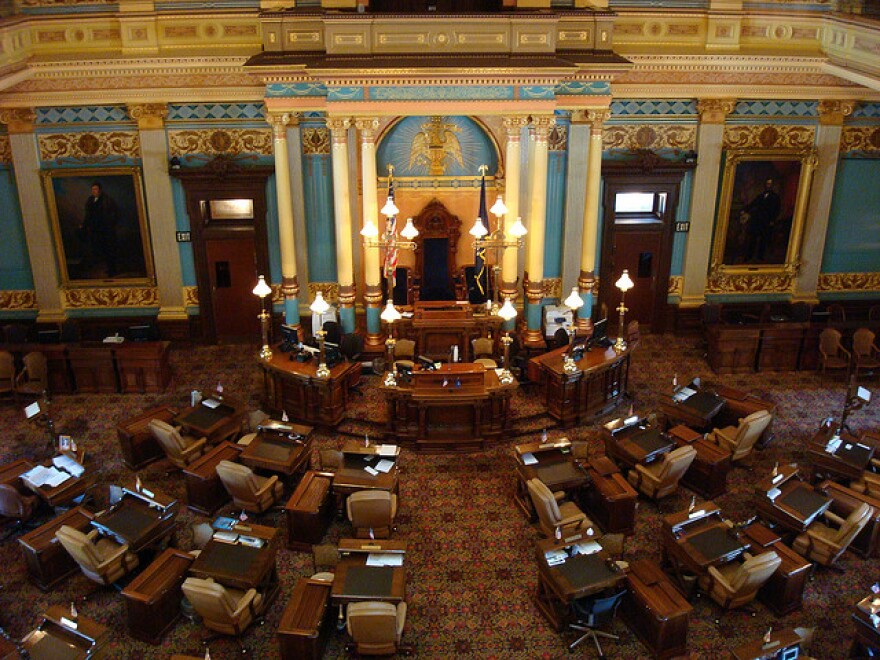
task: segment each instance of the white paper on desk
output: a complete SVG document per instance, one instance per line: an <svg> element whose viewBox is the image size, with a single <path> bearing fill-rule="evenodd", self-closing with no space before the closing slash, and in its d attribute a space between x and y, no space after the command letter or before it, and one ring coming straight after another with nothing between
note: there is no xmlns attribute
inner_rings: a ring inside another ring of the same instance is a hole
<svg viewBox="0 0 880 660"><path fill-rule="evenodd" d="M852 444L847 443L847 444L844 445L844 447L847 451L851 451L852 449Z"/></svg>
<svg viewBox="0 0 880 660"><path fill-rule="evenodd" d="M561 563L565 561L567 557L567 554L564 549L559 549L555 550L550 550L545 552L545 559L547 560L548 564L553 565Z"/></svg>
<svg viewBox="0 0 880 660"><path fill-rule="evenodd" d="M49 469L49 474L44 484L51 487L57 486L69 479L73 477L66 472L60 471L53 467Z"/></svg>
<svg viewBox="0 0 880 660"><path fill-rule="evenodd" d="M678 392L673 395L673 399L678 402L682 402L688 399L692 395L696 394L696 391L688 387L682 387Z"/></svg>
<svg viewBox="0 0 880 660"><path fill-rule="evenodd" d="M397 456L398 450L397 445L391 444L381 444L376 447L376 452L379 456L388 457L393 457Z"/></svg>
<svg viewBox="0 0 880 660"><path fill-rule="evenodd" d="M600 544L596 542L592 542L581 543L575 544L573 554L579 554L586 555L593 554L600 551L602 548Z"/></svg>
<svg viewBox="0 0 880 660"><path fill-rule="evenodd" d="M238 536L238 542L243 545L251 547L260 548L263 546L263 540L255 537L245 536Z"/></svg>
<svg viewBox="0 0 880 660"><path fill-rule="evenodd" d="M772 483L775 484L782 480L785 476L782 474L777 474L776 476L772 477Z"/></svg>
<svg viewBox="0 0 880 660"><path fill-rule="evenodd" d="M527 452L522 455L522 461L524 465L533 465L538 463L538 461L532 452Z"/></svg>
<svg viewBox="0 0 880 660"><path fill-rule="evenodd" d="M84 470L83 466L66 454L61 454L63 455L56 456L52 459L54 466L78 478L83 474Z"/></svg>
<svg viewBox="0 0 880 660"><path fill-rule="evenodd" d="M769 499L774 500L781 494L781 490L777 488L773 488L766 492Z"/></svg>
<svg viewBox="0 0 880 660"><path fill-rule="evenodd" d="M691 519L701 517L705 515L705 510L701 509L700 510L694 511L688 514L688 518Z"/></svg>
<svg viewBox="0 0 880 660"><path fill-rule="evenodd" d="M366 566L403 566L404 555L401 553L369 553L366 560Z"/></svg>
<svg viewBox="0 0 880 660"><path fill-rule="evenodd" d="M211 409L217 408L221 403L215 399L206 399L201 402L201 404Z"/></svg>
<svg viewBox="0 0 880 660"><path fill-rule="evenodd" d="M22 474L22 478L31 484L38 487L43 485L50 474L49 469L43 466L37 466Z"/></svg>
<svg viewBox="0 0 880 660"><path fill-rule="evenodd" d="M394 462L386 459L382 459L376 464L375 468L378 472L387 473L394 467Z"/></svg>
<svg viewBox="0 0 880 660"><path fill-rule="evenodd" d="M364 469L366 472L372 476L375 476L379 474L378 470L377 470L370 466L365 466Z"/></svg>
<svg viewBox="0 0 880 660"><path fill-rule="evenodd" d="M213 534L213 538L220 541L229 543L233 543L238 540L239 536L238 534L230 531L217 531Z"/></svg>
<svg viewBox="0 0 880 660"><path fill-rule="evenodd" d="M857 443L856 447L857 446L864 449L870 449L870 447L869 446L862 443Z"/></svg>

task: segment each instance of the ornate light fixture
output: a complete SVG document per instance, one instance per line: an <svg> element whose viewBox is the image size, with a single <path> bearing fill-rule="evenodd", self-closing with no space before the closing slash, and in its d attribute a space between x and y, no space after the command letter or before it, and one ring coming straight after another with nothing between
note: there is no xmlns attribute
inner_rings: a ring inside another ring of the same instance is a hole
<svg viewBox="0 0 880 660"><path fill-rule="evenodd" d="M511 248L522 248L527 230L519 217L511 227L509 231L505 232L505 215L509 212L500 194L489 211L496 216L496 228L492 230L483 224L482 218L478 217L469 232L474 237L475 251L494 250L493 278L496 294L500 300L501 281L500 283L501 260L504 250ZM494 306L494 313L498 314L498 302Z"/></svg>
<svg viewBox="0 0 880 660"><path fill-rule="evenodd" d="M625 330L625 312L629 310L625 306L624 301L626 292L635 286L629 275L627 269L624 269L620 277L614 285L621 291L621 301L617 309L619 312L619 327L618 336L614 346L615 351L620 352L626 349L627 344L624 338Z"/></svg>
<svg viewBox="0 0 880 660"><path fill-rule="evenodd" d="M273 293L271 287L267 284L263 275L258 275L258 282L252 291L252 293L260 298L260 306L261 310L258 317L260 322L261 329L262 345L259 355L260 359L267 361L271 359L273 354L269 345L269 333L270 315L266 308L265 302L265 298Z"/></svg>
<svg viewBox="0 0 880 660"><path fill-rule="evenodd" d="M503 368L498 375L499 381L503 384L510 384L514 382L514 378L509 368L509 349L513 341L509 332L505 332L505 335L500 339L503 346ZM498 315L506 322L512 321L517 315L517 311L513 305L510 298L507 297L504 303L498 311Z"/></svg>
<svg viewBox="0 0 880 660"><path fill-rule="evenodd" d="M388 327L387 339L385 343L386 349L386 371L383 382L384 386L393 387L397 386L394 364L394 350L396 342L392 333L392 324L396 321L402 318L401 313L393 306L393 301L389 299L385 307L380 315L380 319L386 323Z"/></svg>
<svg viewBox="0 0 880 660"><path fill-rule="evenodd" d="M565 373L575 373L579 370L572 356L572 349L576 332L575 327L575 317L579 308L584 304L582 299L578 292L578 288L574 286L570 294L563 302L572 312L572 322L568 331L569 335L569 349L563 357L563 369Z"/></svg>
<svg viewBox="0 0 880 660"><path fill-rule="evenodd" d="M323 297L321 290L316 292L315 298L310 306L310 310L315 314L319 314L319 322L320 328L316 334L319 346L319 364L316 371L316 377L321 378L326 378L330 376L330 371L326 363L325 340L326 332L323 328L323 315L328 311L330 306Z"/></svg>

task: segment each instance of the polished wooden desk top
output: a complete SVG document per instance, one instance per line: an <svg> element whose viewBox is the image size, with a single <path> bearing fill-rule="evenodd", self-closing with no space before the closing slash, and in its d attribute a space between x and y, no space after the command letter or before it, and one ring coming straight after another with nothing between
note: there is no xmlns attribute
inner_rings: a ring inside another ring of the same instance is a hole
<svg viewBox="0 0 880 660"><path fill-rule="evenodd" d="M278 529L252 524L237 524L232 531L241 535L258 538L264 541L262 547L254 547L238 542L231 542L222 541L215 537L208 542L190 567L190 574L199 578L212 578L218 582L231 587L245 590L263 585L274 574Z"/></svg>
<svg viewBox="0 0 880 660"><path fill-rule="evenodd" d="M708 427L725 406L726 402L724 398L717 394L715 390L707 387L701 387L696 389L695 393L680 401L675 399L674 395L660 400L659 407L665 414L674 419L683 419L700 428ZM677 393L683 388L676 388Z"/></svg>
<svg viewBox="0 0 880 660"><path fill-rule="evenodd" d="M373 445L366 447L358 444L353 440L348 440L343 448L343 466L336 471L333 480L334 491L347 493L363 489L373 489L393 491L397 488L399 469L396 462L396 456L380 456L378 452L383 445ZM366 471L365 467L373 467L382 460L390 460L396 463L388 472L379 472L373 475ZM395 446L395 452L399 455L399 447Z"/></svg>
<svg viewBox="0 0 880 660"><path fill-rule="evenodd" d="M320 630L322 621L325 614L329 593L333 583L302 577L297 581L290 598L281 616L278 626L278 636L290 635L312 637Z"/></svg>
<svg viewBox="0 0 880 660"><path fill-rule="evenodd" d="M678 614L690 614L693 609L684 596L673 584L659 566L653 561L644 558L631 561L627 575L627 579L630 590L637 593L653 616L666 620Z"/></svg>
<svg viewBox="0 0 880 660"><path fill-rule="evenodd" d="M246 414L247 408L246 404L238 399L225 394L205 393L201 402L194 407L188 407L175 418L174 422L181 426L194 435L207 437L211 440L213 435ZM206 400L216 400L221 404L212 409L205 405Z"/></svg>
<svg viewBox="0 0 880 660"><path fill-rule="evenodd" d="M347 454L370 456L380 456L391 459L396 458L400 453L400 446L393 444L379 443L371 442L369 446L357 440L352 439L348 439L343 444L342 453Z"/></svg>
<svg viewBox="0 0 880 660"><path fill-rule="evenodd" d="M661 534L663 546L669 557L675 561L677 567L685 567L695 575L705 575L709 567L725 564L734 559L747 549L747 545L732 532L730 523L722 517L720 510L711 500L695 506L693 513L686 510L664 516L661 525Z"/></svg>
<svg viewBox="0 0 880 660"><path fill-rule="evenodd" d="M537 477L551 490L566 490L580 487L586 485L589 480L586 472L575 460L570 450L570 443L566 440L553 443L540 444L532 443L518 446L516 454L517 460L517 472L520 479L524 482ZM523 462L523 456L528 454L532 455L537 462L528 465ZM533 450L520 452L519 450L534 446Z"/></svg>
<svg viewBox="0 0 880 660"><path fill-rule="evenodd" d="M122 595L127 598L149 604L158 600L164 593L173 588L180 582L194 560L193 556L186 552L175 548L166 548L152 563L132 580L122 591Z"/></svg>
<svg viewBox="0 0 880 660"><path fill-rule="evenodd" d="M839 434L840 444L836 449L828 450L827 446L837 430L833 427L823 427L813 436L808 447L808 455L814 469L840 478L855 479L860 478L865 470L871 469L871 460L877 453L877 438L869 434L864 434L858 437L844 431Z"/></svg>
<svg viewBox="0 0 880 660"><path fill-rule="evenodd" d="M96 478L94 464L86 464L84 472L78 477L72 476L56 486L45 485L37 486L24 479L20 479L22 484L51 506L61 506L69 503L84 494L87 489L94 485ZM53 467L52 460L44 462L44 467Z"/></svg>
<svg viewBox="0 0 880 660"><path fill-rule="evenodd" d="M183 469L184 476L189 476L201 479L216 478L216 467L219 462L223 460L237 462L243 448L230 442L221 442L211 448L200 457Z"/></svg>
<svg viewBox="0 0 880 660"><path fill-rule="evenodd" d="M19 479L21 475L35 466L30 462L22 458L7 464L0 466L0 483L7 484L17 487L19 484Z"/></svg>
<svg viewBox="0 0 880 660"><path fill-rule="evenodd" d="M341 558L335 569L331 597L334 602L342 603L366 600L376 600L399 603L404 600L406 587L405 558L403 566L366 566L367 558L372 553L406 554L406 543L398 540L372 540L340 539L338 546Z"/></svg>
<svg viewBox="0 0 880 660"><path fill-rule="evenodd" d="M659 459L675 447L675 443L660 427L642 424L629 433L621 433L610 437L606 435L606 453L617 459L632 468L637 464L647 464Z"/></svg>
<svg viewBox="0 0 880 660"><path fill-rule="evenodd" d="M287 475L292 475L301 470L310 462L313 444L312 431L314 427L296 424L290 424L294 429L294 433L303 437L292 439L287 435L263 431L258 433L241 453L240 461L244 464L254 468L262 469Z"/></svg>
<svg viewBox="0 0 880 660"><path fill-rule="evenodd" d="M138 552L159 542L174 532L175 522L179 509L177 501L161 493L150 491L150 496L142 489L138 495L134 489L124 489L124 497L110 508L93 519L91 525L103 533L114 537L121 543L127 543L132 552Z"/></svg>
<svg viewBox="0 0 880 660"><path fill-rule="evenodd" d="M330 376L323 378L318 378L316 374L319 363L317 355L307 362L299 362L295 358L291 359L292 354L275 350L270 360L260 360L259 365L264 369L274 371L285 377L308 382L315 385L320 385L346 379L354 371L361 372L361 362L355 361L350 362L345 360L339 362L330 368Z"/></svg>
<svg viewBox="0 0 880 660"><path fill-rule="evenodd" d="M396 386L380 385L381 389L386 395L409 396L417 400L443 402L461 399L484 398L494 392L513 391L519 386L517 381L507 384L501 383L495 370L485 368L482 364L472 363L443 363L440 368L434 371L424 371L417 368L413 370L413 377L409 382L404 378L398 378ZM461 385L457 386L456 381L461 379Z"/></svg>
<svg viewBox="0 0 880 660"><path fill-rule="evenodd" d="M40 626L26 636L22 643L23 648L27 650L33 660L69 660L86 658L105 645L109 638L109 630L104 626L84 616L77 616L74 627L63 620L70 621L70 608L55 604L49 607Z"/></svg>
<svg viewBox="0 0 880 660"><path fill-rule="evenodd" d="M560 600L567 603L574 599L583 597L622 584L626 578L626 574L603 549L590 554L569 554L574 546L579 543L588 544L597 540L601 534L597 529L592 536L585 532L567 536L562 539L541 539L536 542L536 554L539 576ZM547 554L556 551L564 551L568 555L562 563L551 565L548 561Z"/></svg>
<svg viewBox="0 0 880 660"><path fill-rule="evenodd" d="M771 630L768 642L763 638L740 645L731 650L731 657L735 660L774 660L781 651L798 645L801 638L793 629Z"/></svg>
<svg viewBox="0 0 880 660"><path fill-rule="evenodd" d="M62 526L66 525L82 531L87 531L94 516L89 510L79 506L70 509L37 528L30 531L18 538L18 542L23 546L34 552L40 553L49 547L58 543L54 533Z"/></svg>
<svg viewBox="0 0 880 660"><path fill-rule="evenodd" d="M564 356L568 351L568 346L561 347L529 359L529 365L533 374L535 368L546 371L557 377L570 380L581 378L583 374L602 369L629 354L633 349L632 344L619 353L612 347L605 348L601 347L594 347L590 350L583 352L581 359L574 361L579 370L572 374L566 373L563 368L564 362Z"/></svg>
<svg viewBox="0 0 880 660"><path fill-rule="evenodd" d="M756 504L761 515L791 531L802 532L831 505L832 500L800 479L797 468L790 466L779 467L776 477L769 476L759 481L756 487ZM775 490L780 492L772 499L769 493Z"/></svg>

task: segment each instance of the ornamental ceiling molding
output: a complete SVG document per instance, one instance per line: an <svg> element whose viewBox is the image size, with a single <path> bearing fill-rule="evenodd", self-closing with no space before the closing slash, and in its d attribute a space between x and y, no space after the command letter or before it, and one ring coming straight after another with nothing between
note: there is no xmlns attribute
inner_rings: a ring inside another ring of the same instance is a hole
<svg viewBox="0 0 880 660"><path fill-rule="evenodd" d="M817 292L875 292L880 291L880 272L857 272L855 273L820 273L817 288Z"/></svg>
<svg viewBox="0 0 880 660"><path fill-rule="evenodd" d="M646 149L653 150L667 149L696 150L697 138L697 125L664 124L647 124L605 125L602 135L604 151L619 150L633 151Z"/></svg>
<svg viewBox="0 0 880 660"><path fill-rule="evenodd" d="M4 290L0 292L0 310L8 311L19 310L29 310L37 308L36 293L34 290Z"/></svg>
<svg viewBox="0 0 880 660"><path fill-rule="evenodd" d="M880 152L880 126L844 126L842 130L839 149L840 153L858 154L867 156L870 155L876 157Z"/></svg>
<svg viewBox="0 0 880 660"><path fill-rule="evenodd" d="M800 149L811 148L815 141L815 126L809 126L768 124L758 125L728 125L724 127L723 142L723 148L727 149L738 148L756 148L760 149L773 148L783 148Z"/></svg>
<svg viewBox="0 0 880 660"><path fill-rule="evenodd" d="M64 308L108 308L131 307L154 307L159 305L158 287L119 287L117 288L71 288L62 290Z"/></svg>
<svg viewBox="0 0 880 660"><path fill-rule="evenodd" d="M140 159L140 146L138 131L109 131L103 132L69 133L55 134L38 134L38 143L41 161L65 161L106 162L116 159Z"/></svg>
<svg viewBox="0 0 880 660"><path fill-rule="evenodd" d="M178 157L196 154L207 154L211 155L253 153L269 156L273 155L273 135L270 127L264 129L235 129L227 128L223 129L181 130L167 130L169 155Z"/></svg>
<svg viewBox="0 0 880 660"><path fill-rule="evenodd" d="M787 273L759 274L734 274L719 272L714 272L709 275L705 291L708 294L742 294L775 293L788 293L792 291L794 278L793 274Z"/></svg>

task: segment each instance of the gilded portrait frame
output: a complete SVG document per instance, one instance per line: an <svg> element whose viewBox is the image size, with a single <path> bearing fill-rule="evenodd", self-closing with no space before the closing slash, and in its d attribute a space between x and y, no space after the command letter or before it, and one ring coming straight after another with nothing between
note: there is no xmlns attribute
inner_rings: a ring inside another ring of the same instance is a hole
<svg viewBox="0 0 880 660"><path fill-rule="evenodd" d="M46 202L52 227L58 265L62 283L65 287L126 286L155 286L155 274L141 172L138 167L115 167L111 168L77 168L45 170L41 174ZM102 229L103 233L91 231L85 222L85 203L91 194L92 184L100 183L103 192L112 202L113 214L112 229Z"/></svg>
<svg viewBox="0 0 880 660"><path fill-rule="evenodd" d="M801 247L812 180L817 162L815 149L730 149L725 151L724 170L716 219L710 270L710 288L732 289L729 285L733 280L747 278L754 284L756 275L777 283L790 282L799 269ZM757 199L766 192L776 196L779 210L772 221L760 224Z"/></svg>

